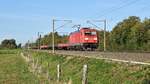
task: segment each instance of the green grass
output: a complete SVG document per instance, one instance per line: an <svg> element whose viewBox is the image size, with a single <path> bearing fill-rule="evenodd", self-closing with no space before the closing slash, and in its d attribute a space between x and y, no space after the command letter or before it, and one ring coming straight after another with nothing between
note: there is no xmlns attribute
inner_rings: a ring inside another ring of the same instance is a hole
<svg viewBox="0 0 150 84"><path fill-rule="evenodd" d="M82 76L82 68L84 64L88 64L88 84L143 84L148 84L150 81L150 66L138 65L133 65L129 64L121 63L110 62L105 60L93 59L78 57L66 56L54 55L46 53L41 53L43 52L38 53L36 52L32 52L32 56L33 55L35 59L39 59L39 62L41 62L44 69L45 70L47 70L48 69L50 73L49 74L51 78L52 81L56 81L56 75L57 73L56 68L57 64L60 64L61 66L61 82L66 82L70 79L72 80L73 84L81 84ZM51 67L47 67L47 62L49 62L50 66Z"/></svg>
<svg viewBox="0 0 150 84"><path fill-rule="evenodd" d="M109 61L96 59L92 59L80 57L76 57L59 55L54 55L46 53L38 52L30 52L30 54L35 58L33 59L38 59L42 66L43 70L43 72L49 70L49 74L51 79L51 84L56 84L57 77L56 76L57 73L56 68L57 64L60 64L61 66L61 83L67 82L71 79L73 83L74 84L81 84L82 76L82 68L84 64L87 64L88 66L88 84L143 84L149 84L150 78L150 66L138 65L134 65L122 63L113 62ZM29 72L28 68L28 64L25 61L20 55L21 50L0 50L0 84L42 84L40 77L33 75L33 73ZM50 66L48 68L47 66L47 62L49 62Z"/></svg>
<svg viewBox="0 0 150 84"><path fill-rule="evenodd" d="M20 53L19 55L20 50L0 50L0 84L37 84L38 82L38 78L34 76L31 72L29 72L27 64L20 55Z"/></svg>

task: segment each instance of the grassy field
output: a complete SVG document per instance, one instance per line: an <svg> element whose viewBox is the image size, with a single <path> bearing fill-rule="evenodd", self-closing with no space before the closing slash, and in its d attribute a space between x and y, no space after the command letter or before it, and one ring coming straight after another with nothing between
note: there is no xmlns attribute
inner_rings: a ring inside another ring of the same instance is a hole
<svg viewBox="0 0 150 84"><path fill-rule="evenodd" d="M57 76L57 71L56 67L58 63L59 64L61 65L61 69L60 84L67 82L70 80L72 80L72 84L81 84L82 78L82 68L84 64L87 64L88 66L88 77L87 75L88 80L88 84L149 84L150 80L150 66L138 65L134 65L122 63L118 63L104 60L92 59L80 57L76 57L59 55L53 55L48 53L36 52L30 52L30 55L34 57L35 61L37 58L42 67L42 73L44 74L48 69L50 78L51 79L50 84L56 84ZM32 74L34 73L29 72L28 65L25 61L20 55L21 50L0 50L0 84L45 84L43 83L42 83L40 78ZM47 63L49 63L50 64L48 68ZM39 75L46 76L41 74Z"/></svg>
<svg viewBox="0 0 150 84"><path fill-rule="evenodd" d="M36 78L33 74L29 72L28 67L24 60L22 58L19 53L21 51L19 50L0 50L0 84L37 84L38 82L38 78Z"/></svg>
<svg viewBox="0 0 150 84"><path fill-rule="evenodd" d="M121 63L117 63L104 60L93 59L78 57L66 56L54 55L40 52L40 53L35 52L33 53L32 51L32 56L34 56L34 59L38 59L42 64L43 69L45 70L49 70L49 74L51 78L52 81L55 81L57 77L56 76L57 73L56 68L57 64L60 64L61 66L61 82L66 82L70 80L71 79L73 83L74 84L81 84L82 76L82 68L84 64L88 64L88 84L149 84L150 82L150 66L138 65L129 64ZM47 61L50 65L50 67L47 67Z"/></svg>

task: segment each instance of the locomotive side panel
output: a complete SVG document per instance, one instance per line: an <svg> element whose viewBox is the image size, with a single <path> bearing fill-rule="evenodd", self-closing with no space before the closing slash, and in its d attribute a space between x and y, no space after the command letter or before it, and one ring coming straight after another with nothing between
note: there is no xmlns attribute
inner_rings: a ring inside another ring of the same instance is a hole
<svg viewBox="0 0 150 84"><path fill-rule="evenodd" d="M98 38L97 31L94 29L86 28L82 28L78 31L74 32L70 34L68 39L68 43L64 44L60 44L59 43L58 48L63 49L68 49L81 50L85 50L89 49L92 50L97 48L98 46Z"/></svg>
<svg viewBox="0 0 150 84"><path fill-rule="evenodd" d="M74 32L70 34L69 39L69 44L76 45L80 43L80 36L81 36L79 31L75 32Z"/></svg>

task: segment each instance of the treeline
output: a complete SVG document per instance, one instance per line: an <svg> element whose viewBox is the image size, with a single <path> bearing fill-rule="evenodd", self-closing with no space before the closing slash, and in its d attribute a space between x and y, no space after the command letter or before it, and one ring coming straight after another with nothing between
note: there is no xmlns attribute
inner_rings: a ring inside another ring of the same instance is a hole
<svg viewBox="0 0 150 84"><path fill-rule="evenodd" d="M58 32L56 32L54 33L55 39L55 44L62 43L67 43L68 41L68 35L59 35ZM44 36L44 37L40 39L40 43L43 45L52 45L52 33L48 33L50 34ZM36 42L37 44L39 41L39 39L37 39Z"/></svg>
<svg viewBox="0 0 150 84"><path fill-rule="evenodd" d="M112 31L107 34L107 49L113 51L150 51L150 19L146 18L142 21L141 20L139 17L133 16L131 16L126 19L125 19L117 24L113 29Z"/></svg>
<svg viewBox="0 0 150 84"><path fill-rule="evenodd" d="M16 41L15 39L6 39L2 41L0 45L0 49L12 49L21 48L21 44L18 44L17 46Z"/></svg>
<svg viewBox="0 0 150 84"><path fill-rule="evenodd" d="M44 36L40 38L40 37L37 39L35 43L29 43L29 46L28 43L25 44L25 47L29 47L27 46L33 47L31 48L36 48L40 45L47 45L52 46L52 32L48 33L50 34L44 35ZM59 43L67 43L68 41L68 35L59 35L58 32L55 32L54 34L55 38L54 36L55 40L54 43L55 41L55 45L57 45Z"/></svg>
<svg viewBox="0 0 150 84"><path fill-rule="evenodd" d="M146 18L143 20L142 21L139 17L133 16L131 16L126 19L125 19L117 24L113 29L112 31L107 31L106 34L106 47L108 51L150 51L150 19ZM48 33L50 34L46 35L40 39L40 44L43 45L51 45L52 43L52 33ZM68 36L66 35L60 36L56 31L55 34L55 44L62 43L66 43L68 40ZM99 50L103 50L103 33L104 33L103 31L99 31L100 40L99 45ZM32 43L35 45L33 46L37 46L39 41L37 38L36 43Z"/></svg>

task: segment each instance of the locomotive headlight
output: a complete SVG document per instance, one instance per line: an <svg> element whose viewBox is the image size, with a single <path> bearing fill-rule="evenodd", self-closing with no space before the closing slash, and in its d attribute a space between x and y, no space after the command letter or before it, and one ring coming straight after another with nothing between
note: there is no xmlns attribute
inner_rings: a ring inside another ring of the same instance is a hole
<svg viewBox="0 0 150 84"><path fill-rule="evenodd" d="M94 40L97 40L97 38L94 38Z"/></svg>
<svg viewBox="0 0 150 84"><path fill-rule="evenodd" d="M88 40L90 38L85 38L85 40Z"/></svg>

